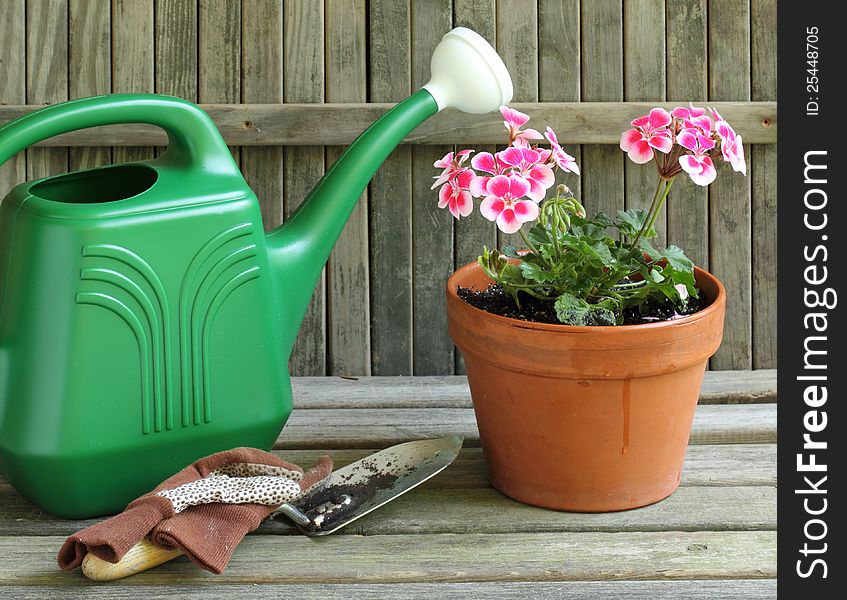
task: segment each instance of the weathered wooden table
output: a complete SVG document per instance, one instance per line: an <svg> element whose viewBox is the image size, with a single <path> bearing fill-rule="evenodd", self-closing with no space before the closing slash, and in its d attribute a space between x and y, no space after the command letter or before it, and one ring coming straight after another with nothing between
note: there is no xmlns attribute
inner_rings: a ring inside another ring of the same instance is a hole
<svg viewBox="0 0 847 600"><path fill-rule="evenodd" d="M771 598L776 591L776 372L707 372L693 431L681 488L672 497L647 508L611 514L578 514L549 511L519 504L497 493L488 484L465 379L461 377L381 378L307 378L294 380L296 408L279 441L278 452L287 459L305 466L326 451L341 465L396 442L461 433L467 439L458 461L436 478L331 536L316 539L298 535L282 535L280 527L268 522L241 543L224 575L217 576L197 569L185 557L117 583L99 584L88 581L79 570L67 574L56 567L55 554L66 536L93 521L65 521L48 515L20 496L5 482L0 482L0 595L4 598L277 598L565 598Z"/></svg>

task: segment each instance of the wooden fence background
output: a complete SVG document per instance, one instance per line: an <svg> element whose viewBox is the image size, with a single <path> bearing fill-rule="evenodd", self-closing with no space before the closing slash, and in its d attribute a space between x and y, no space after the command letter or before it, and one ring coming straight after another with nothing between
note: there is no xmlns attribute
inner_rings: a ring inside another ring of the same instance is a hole
<svg viewBox="0 0 847 600"><path fill-rule="evenodd" d="M729 291L724 344L710 365L716 370L776 367L776 0L166 0L3 0L0 4L0 123L45 103L110 92L159 92L207 104L259 198L268 228L285 219L349 142L380 112L428 81L430 53L444 32L457 25L472 27L494 44L512 73L517 106L531 114L537 127L549 121L579 163L584 175L566 180L591 211L648 205L655 185L655 170L628 163L615 142L628 121L656 102L716 102L747 141L748 177L720 168L718 180L707 191L679 178L660 224L662 238L685 248L698 264L720 276ZM496 114L481 119L446 111L425 125L391 156L363 197L327 265L291 360L293 374L451 374L464 368L446 333L443 286L453 267L475 259L483 244L493 245L497 235L493 225L477 217L457 222L436 207L437 195L429 190L434 162L455 143L489 150L503 138ZM144 128L128 127L73 134L32 149L0 167L0 195L22 180L96 165L151 157L164 138Z"/></svg>

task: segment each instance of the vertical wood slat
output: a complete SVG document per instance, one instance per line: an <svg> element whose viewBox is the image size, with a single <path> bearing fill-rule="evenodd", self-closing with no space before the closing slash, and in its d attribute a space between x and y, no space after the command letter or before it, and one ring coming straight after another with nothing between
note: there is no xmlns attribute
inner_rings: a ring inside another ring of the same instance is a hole
<svg viewBox="0 0 847 600"><path fill-rule="evenodd" d="M238 103L241 99L240 81L241 59L241 3L228 0L198 0L198 101L202 103ZM239 162L240 152L239 148L231 148L235 161Z"/></svg>
<svg viewBox="0 0 847 600"><path fill-rule="evenodd" d="M320 103L324 101L324 3L311 0L284 0L284 59L286 66L283 80L285 101L289 102ZM326 375L326 333L325 268L321 274L311 301L304 318L289 361L289 367L292 375ZM286 147L283 156L283 180L285 201L285 219L292 214L324 174L324 147Z"/></svg>
<svg viewBox="0 0 847 600"><path fill-rule="evenodd" d="M538 0L497 0L497 50L511 75L514 88L513 101L538 101ZM521 249L525 246L519 234L504 234L498 230L499 247L511 245ZM541 125L531 121L530 125Z"/></svg>
<svg viewBox="0 0 847 600"><path fill-rule="evenodd" d="M376 174L371 185L370 224L371 256L371 323L372 371L374 375L396 375L411 374L412 332L412 270L411 253L412 245L411 216L412 212L411 151L408 146L401 146L392 153ZM370 101L375 102L397 102L410 94L411 51L410 8L408 0L372 0L370 6Z"/></svg>
<svg viewBox="0 0 847 600"><path fill-rule="evenodd" d="M68 0L28 0L26 7L26 39L27 73L26 102L32 104L63 102L68 99ZM27 179L31 180L50 175L66 172L68 168L68 150L64 148L29 148L27 152Z"/></svg>
<svg viewBox="0 0 847 600"><path fill-rule="evenodd" d="M112 50L111 73L112 93L151 93L155 90L154 75L154 12L152 3L142 3L131 0L113 0L112 5L111 25ZM148 160L153 157L153 149L148 147L117 147L112 149L113 161L117 163Z"/></svg>
<svg viewBox="0 0 847 600"><path fill-rule="evenodd" d="M281 4L275 0L243 0L242 8L241 101L245 103L281 103L283 99L283 13ZM283 217L284 194L282 176L283 147L275 146L262 147L245 147L241 149L241 169L247 183L258 196L264 225L268 229L279 225Z"/></svg>
<svg viewBox="0 0 847 600"><path fill-rule="evenodd" d="M475 260L481 253L484 246L491 248L497 245L497 232L495 224L486 220L478 212L479 198L475 202L475 213L469 218L460 220L454 223L454 266L459 267ZM496 0L453 0L453 25L468 27L477 32L496 48ZM463 375L466 371L461 352L455 351L455 372ZM476 148L476 152L496 152L497 146L483 146Z"/></svg>
<svg viewBox="0 0 847 600"><path fill-rule="evenodd" d="M751 242L750 179L730 169L728 164L718 161L718 177L710 187L710 270L725 284L727 291L727 304L723 343L711 362L712 367L718 369L748 369L752 368L751 319ZM709 99L743 101L750 99L750 22L749 3L735 0L712 0L709 4ZM745 153L749 156L749 147L745 147Z"/></svg>
<svg viewBox="0 0 847 600"><path fill-rule="evenodd" d="M413 375L445 375L454 373L453 345L447 334L446 301L443 289L446 281L453 269L453 217L447 209L439 209L437 205L437 190L430 190L434 172L433 161L450 151L450 146L412 147L413 283ZM411 16L412 37L412 89L417 89L428 82L430 74L430 56L445 32L450 30L452 25L451 0L432 0L413 4Z"/></svg>
<svg viewBox="0 0 847 600"><path fill-rule="evenodd" d="M622 44L623 30L621 1L617 0L583 0L581 5L582 55L582 101L619 101L623 99L623 56ZM611 215L624 208L624 155L617 146L595 146L583 146L582 186L584 203L589 214L601 211Z"/></svg>
<svg viewBox="0 0 847 600"><path fill-rule="evenodd" d="M70 99L110 93L111 89L111 39L110 6L109 0L70 0L69 9L69 63L68 82ZM72 171L90 168L110 163L112 156L109 148L88 147L70 149L69 166Z"/></svg>
<svg viewBox="0 0 847 600"><path fill-rule="evenodd" d="M624 4L624 100L629 101L664 101L666 75L665 70L665 0L627 0ZM657 188L658 178L653 162L643 165L638 165L625 158L625 209L638 208L648 209ZM656 222L657 239L652 242L658 247L664 247L666 243L666 209L663 208ZM659 160L661 153L654 151L654 161ZM622 122L621 129L627 125Z"/></svg>
<svg viewBox="0 0 847 600"><path fill-rule="evenodd" d="M198 76L198 17L196 0L156 0L155 9L155 88L157 93L172 95L191 101L197 102L198 88L197 84Z"/></svg>
<svg viewBox="0 0 847 600"><path fill-rule="evenodd" d="M540 0L538 11L539 49L539 102L579 102L581 93L581 80L580 15L579 0ZM557 183L563 183L569 187L578 200L581 196L581 178L574 174L557 173ZM566 151L574 157L578 165L582 165L582 146L567 143L568 131L557 131L557 136ZM537 129L545 124L537 123Z"/></svg>
<svg viewBox="0 0 847 600"><path fill-rule="evenodd" d="M27 26L25 14L25 0L11 0L6 2L0 2L0 23L4 23L6 29L0 37L0 67L3 73L5 84L0 87L0 104L24 104L26 100L26 36ZM5 197L9 190L26 179L26 156L22 153L0 165L0 198Z"/></svg>
<svg viewBox="0 0 847 600"><path fill-rule="evenodd" d="M682 102L707 98L707 67L707 0L676 0L667 4L667 98ZM667 200L667 231L668 241L684 249L687 255L701 268L709 270L708 231L709 225L708 202L708 189L695 185L686 175L677 178Z"/></svg>
<svg viewBox="0 0 847 600"><path fill-rule="evenodd" d="M327 335L329 375L369 375L371 371L368 238L368 194L365 190L353 211L330 257L327 274L328 302ZM367 102L367 29L365 0L328 0L326 19L326 93L328 102ZM344 150L339 147L326 147L326 164L331 166Z"/></svg>
<svg viewBox="0 0 847 600"><path fill-rule="evenodd" d="M777 367L777 265L776 230L777 220L776 147L772 145L753 145L748 161L752 187L752 278L753 367L757 369ZM776 0L751 0L751 35L752 71L752 100L772 100L777 96L776 75Z"/></svg>

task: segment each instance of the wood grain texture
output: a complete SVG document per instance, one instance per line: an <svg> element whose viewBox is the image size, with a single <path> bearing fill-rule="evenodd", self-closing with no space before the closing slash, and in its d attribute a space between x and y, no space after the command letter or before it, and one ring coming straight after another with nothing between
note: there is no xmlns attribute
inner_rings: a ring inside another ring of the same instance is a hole
<svg viewBox="0 0 847 600"><path fill-rule="evenodd" d="M68 99L68 0L28 0L26 4L26 100L27 104L57 103ZM68 168L68 150L63 148L31 148L26 151L27 180L31 180L66 172Z"/></svg>
<svg viewBox="0 0 847 600"><path fill-rule="evenodd" d="M310 449L328 447L346 448L367 447L383 447L409 440L452 435L464 435L466 446L474 447L479 445L479 436L473 410L469 408L365 408L357 409L311 409L294 411L275 445L275 449ZM706 405L697 408L691 434L690 444L773 443L776 439L776 406L772 404L748 405Z"/></svg>
<svg viewBox="0 0 847 600"><path fill-rule="evenodd" d="M27 28L25 6L25 0L12 0L8 2L0 2L0 23L6 24L6 30L0 38L0 67L3 71L6 83L0 87L0 104L24 104L26 100L26 34ZM26 155L22 153L10 159L0 166L0 198L4 197L16 185L26 180Z"/></svg>
<svg viewBox="0 0 847 600"><path fill-rule="evenodd" d="M242 26L241 101L249 103L265 103L280 108L283 98L283 15L282 4L275 0L244 0L242 4ZM267 230L277 226L282 222L284 209L283 165L283 149L278 146L241 148L241 168L246 181L258 196L264 224ZM246 115L237 123L240 129L259 130L263 125Z"/></svg>
<svg viewBox="0 0 847 600"><path fill-rule="evenodd" d="M667 97L682 103L707 97L708 64L707 53L708 33L707 0L677 0L667 3ZM708 189L696 185L685 175L677 179L667 201L667 231L668 241L684 249L687 255L701 268L709 270L709 216Z"/></svg>
<svg viewBox="0 0 847 600"><path fill-rule="evenodd" d="M296 377L291 379L296 409L318 408L471 408L470 392L466 376L447 376L443 377L360 377L356 378ZM777 377L775 369L751 371L718 371L705 373L700 392L699 404L744 404L777 402Z"/></svg>
<svg viewBox="0 0 847 600"><path fill-rule="evenodd" d="M190 101L197 101L198 89L198 17L196 0L155 0L155 88L157 93L179 96Z"/></svg>
<svg viewBox="0 0 847 600"><path fill-rule="evenodd" d="M733 580L650 581L571 581L557 582L545 581L373 584L359 583L263 584L262 593L273 598L295 598L306 600L428 600L434 598L476 598L482 600L504 600L534 598L593 598L637 600L654 600L658 598L685 598L691 600L711 600L718 597L724 600L762 600L775 598L776 592L776 579ZM255 584L215 586L171 583L165 585L145 584L143 588L146 600L169 600L176 596L185 600L207 600L211 598L246 598L256 592ZM135 600L140 586L133 584L113 584L108 586L91 586L49 590L51 598L92 598L108 600ZM41 600L44 588L11 585L3 588L12 597L27 600Z"/></svg>
<svg viewBox="0 0 847 600"><path fill-rule="evenodd" d="M581 3L582 57L582 101L612 102L623 100L623 42L622 3L614 0L595 0ZM611 215L624 208L624 155L618 146L586 146L582 152L582 201L590 216L601 211ZM622 121L609 117L609 121L614 120L616 131L615 142L619 142Z"/></svg>
<svg viewBox="0 0 847 600"><path fill-rule="evenodd" d="M414 375L444 375L454 373L454 345L447 334L446 299L444 291L446 280L453 271L453 215L446 209L438 208L438 189L430 190L434 177L438 172L432 163L452 150L451 146L412 147L412 208L413 304L412 367ZM414 3L411 14L412 44L411 81L413 89L418 89L430 80L430 56L444 34L452 28L451 0L432 0ZM469 218L479 219L481 215L475 214Z"/></svg>
<svg viewBox="0 0 847 600"><path fill-rule="evenodd" d="M412 259L412 194L411 149L400 145L377 172L370 187L371 334L372 372L377 375L403 375L412 373L413 324ZM370 100L377 102L397 102L409 95L411 71L411 8L408 0L372 0L370 7Z"/></svg>
<svg viewBox="0 0 847 600"><path fill-rule="evenodd" d="M775 147L763 146L752 146L749 160L752 191L752 209L751 222L753 234L752 239L752 306L753 368L757 369L777 367L777 202L777 153ZM776 0L751 0L751 26L752 99L775 98L777 93L776 42Z"/></svg>
<svg viewBox="0 0 847 600"><path fill-rule="evenodd" d="M628 101L664 101L666 97L666 21L664 0L627 0L623 5L624 40L623 44L624 64L624 98ZM625 209L637 208L648 209L656 190L658 177L654 164L638 165L625 158ZM666 247L666 207L658 215L655 227L659 236L652 242L659 247ZM657 151L654 161L661 155Z"/></svg>
<svg viewBox="0 0 847 600"><path fill-rule="evenodd" d="M68 10L69 27L68 36L68 91L70 99L111 93L111 37L110 0L70 0ZM74 148L69 151L69 167L72 172L108 164L112 161L111 148L90 147L88 148Z"/></svg>
<svg viewBox="0 0 847 600"><path fill-rule="evenodd" d="M361 196L337 242L329 260L327 274L328 302L327 328L328 372L333 375L356 374L371 374L369 278L368 190ZM367 98L367 28L365 0L329 0L326 13L326 99L330 102L365 102ZM326 165L332 165L341 154L343 147L335 146L326 148Z"/></svg>
<svg viewBox="0 0 847 600"><path fill-rule="evenodd" d="M116 93L151 93L155 90L154 79L154 3L142 3L131 0L113 0L111 16L112 49L112 91ZM153 157L153 148L141 147L123 146L112 148L113 162L118 163L147 160Z"/></svg>
<svg viewBox="0 0 847 600"><path fill-rule="evenodd" d="M710 222L710 271L722 281L728 291L723 343L710 362L713 369L748 369L752 367L752 281L751 258L752 247L750 178L732 171L728 164L718 161L718 177L709 190ZM709 95L711 100L750 100L750 16L748 3L728 0L713 0L709 5ZM745 155L750 156L749 145L745 144Z"/></svg>
<svg viewBox="0 0 847 600"><path fill-rule="evenodd" d="M395 104L375 101L367 104L276 104L203 105L229 145L246 146L308 145L333 145L350 143L373 121L379 118ZM574 143L619 145L622 124L648 112L655 105L670 110L680 102L587 102L550 102L510 103L513 107L531 115L535 122L549 124L553 129L568 133L568 139ZM442 112L423 123L403 140L409 144L443 144L460 143L464 145L505 144L505 132L499 112L482 115L471 115L449 110ZM708 102L732 123L745 142L771 144L776 142L776 103L772 101L759 102ZM118 128L110 127L78 131L53 138L42 145L49 146L163 144L167 137L155 128L138 125ZM0 123L28 114L39 106L0 106ZM703 105L707 101L695 98L696 103Z"/></svg>

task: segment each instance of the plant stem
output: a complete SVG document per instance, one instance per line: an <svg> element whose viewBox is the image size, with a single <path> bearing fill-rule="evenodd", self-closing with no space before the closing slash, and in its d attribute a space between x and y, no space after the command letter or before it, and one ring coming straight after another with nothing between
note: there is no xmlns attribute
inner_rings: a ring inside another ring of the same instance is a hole
<svg viewBox="0 0 847 600"><path fill-rule="evenodd" d="M535 255L541 257L540 253L537 250L531 242L528 237L524 231L522 227L518 232L526 245Z"/></svg>
<svg viewBox="0 0 847 600"><path fill-rule="evenodd" d="M630 245L629 249L633 250L647 229L647 225L649 218L653 211L660 194L664 181L660 176L657 188L648 211L648 215L637 234Z"/></svg>
<svg viewBox="0 0 847 600"><path fill-rule="evenodd" d="M661 209L664 203L675 180L675 177L668 180L667 184L663 193L653 213L650 221L647 228L648 230L654 226L657 219L658 213Z"/></svg>

